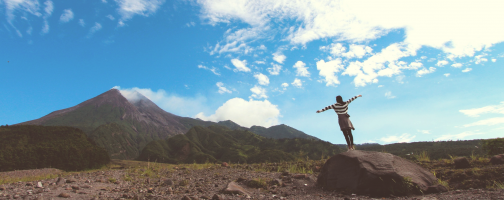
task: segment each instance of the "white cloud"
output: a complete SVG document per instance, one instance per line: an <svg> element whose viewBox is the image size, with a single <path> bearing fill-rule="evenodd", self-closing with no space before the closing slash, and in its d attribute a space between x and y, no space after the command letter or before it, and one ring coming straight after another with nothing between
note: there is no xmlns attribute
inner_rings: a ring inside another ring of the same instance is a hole
<svg viewBox="0 0 504 200"><path fill-rule="evenodd" d="M44 34L47 34L49 32L50 28L47 20L44 20L43 23L42 28L42 32L40 33Z"/></svg>
<svg viewBox="0 0 504 200"><path fill-rule="evenodd" d="M479 64L483 62L487 62L488 60L489 59L483 57L487 55L485 54L481 54L483 55L479 55L474 57L475 59L475 64Z"/></svg>
<svg viewBox="0 0 504 200"><path fill-rule="evenodd" d="M268 85L269 83L269 78L265 75L261 73L256 73L258 74L254 74L254 77L257 79L259 84L262 85Z"/></svg>
<svg viewBox="0 0 504 200"><path fill-rule="evenodd" d="M249 98L254 98L258 99L265 98L265 99L269 97L266 94L266 89L263 88L259 86L255 86L249 90L253 93Z"/></svg>
<svg viewBox="0 0 504 200"><path fill-rule="evenodd" d="M267 100L262 101L258 101L250 99L249 101L239 98L234 98L229 100L216 110L215 113L209 116L205 116L202 112L197 114L195 117L204 120L212 121L216 122L220 121L231 120L236 123L242 126L249 128L254 125L268 127L279 124L278 118L280 117L280 111L278 108L278 106L271 103Z"/></svg>
<svg viewBox="0 0 504 200"><path fill-rule="evenodd" d="M346 69L341 75L346 75L355 76L354 81L355 86L364 86L368 83L375 83L378 81L377 76L386 76L390 77L394 75L400 75L402 69L413 69L417 68L420 63L412 62L409 67L404 61L398 61L400 58L415 55L415 52L418 47L407 45L400 43L394 43L381 50L381 52L377 53L370 57L366 60L362 62L360 61L350 62Z"/></svg>
<svg viewBox="0 0 504 200"><path fill-rule="evenodd" d="M491 59L492 62L496 62L496 59Z"/></svg>
<svg viewBox="0 0 504 200"><path fill-rule="evenodd" d="M275 52L277 53L273 53L273 60L274 60L279 63L282 64L283 64L284 60L285 62L286 56L284 55L280 52Z"/></svg>
<svg viewBox="0 0 504 200"><path fill-rule="evenodd" d="M156 12L156 11L164 1L165 0L115 0L116 2L119 6L118 11L121 16L121 21L125 21L130 19L135 15L137 15L148 16Z"/></svg>
<svg viewBox="0 0 504 200"><path fill-rule="evenodd" d="M46 0L48 1L44 1L46 2L44 3L46 7L45 8L44 10L46 14L44 15L48 17L48 16L52 15L53 9L54 9L53 2L50 0Z"/></svg>
<svg viewBox="0 0 504 200"><path fill-rule="evenodd" d="M62 12L64 13L60 16L60 22L65 23L69 22L70 21L74 18L74 15L71 9L66 9Z"/></svg>
<svg viewBox="0 0 504 200"><path fill-rule="evenodd" d="M305 63L301 61L297 61L294 65L293 68L297 69L296 70L296 76L309 77L310 75L310 73L308 71Z"/></svg>
<svg viewBox="0 0 504 200"><path fill-rule="evenodd" d="M284 90L286 90L289 85L288 83L282 83L281 86L283 89Z"/></svg>
<svg viewBox="0 0 504 200"><path fill-rule="evenodd" d="M7 18L8 24L9 22L12 26L12 22L15 17L15 13L21 11L24 15L24 13L28 13L39 17L43 15L39 12L39 5L40 7L38 0L4 0L3 3L5 3L5 7Z"/></svg>
<svg viewBox="0 0 504 200"><path fill-rule="evenodd" d="M470 109L464 110L459 110L459 112L471 117L478 117L482 114L493 113L497 113L504 114L504 101L500 103L502 104L496 105L492 105L479 108Z"/></svg>
<svg viewBox="0 0 504 200"><path fill-rule="evenodd" d="M115 17L114 17L110 14L106 16L107 18L113 21L114 19L115 21Z"/></svg>
<svg viewBox="0 0 504 200"><path fill-rule="evenodd" d="M493 117L495 118L491 118L483 120L479 120L479 121L468 124L462 125L465 127L479 126L483 125L487 125L487 126L500 124L504 123L504 117Z"/></svg>
<svg viewBox="0 0 504 200"><path fill-rule="evenodd" d="M255 61L256 64L266 64L266 62L264 61Z"/></svg>
<svg viewBox="0 0 504 200"><path fill-rule="evenodd" d="M233 92L227 89L227 88L222 85L224 85L222 82L218 82L217 81L216 86L219 88L218 93L222 94L227 93L231 93Z"/></svg>
<svg viewBox="0 0 504 200"><path fill-rule="evenodd" d="M43 23L42 30L41 34L46 34L48 33L50 28L49 29L49 24L47 18L49 18L52 14L54 8L53 3L51 0L48 0L44 2L45 6L45 10L44 8L45 14L43 16Z"/></svg>
<svg viewBox="0 0 504 200"><path fill-rule="evenodd" d="M191 21L191 22L186 23L187 28L188 27L192 27L196 25L196 23Z"/></svg>
<svg viewBox="0 0 504 200"><path fill-rule="evenodd" d="M455 63L451 65L452 67L459 68L463 66L461 63Z"/></svg>
<svg viewBox="0 0 504 200"><path fill-rule="evenodd" d="M85 27L85 21L83 19L79 19L79 25L83 27Z"/></svg>
<svg viewBox="0 0 504 200"><path fill-rule="evenodd" d="M436 65L436 66L441 67L442 67L448 64L448 61L444 60L440 60L442 61L438 61Z"/></svg>
<svg viewBox="0 0 504 200"><path fill-rule="evenodd" d="M349 49L349 51L345 53L342 53L341 55L347 58L361 58L366 55L369 54L371 54L373 49L371 47L363 45L360 45L350 44Z"/></svg>
<svg viewBox="0 0 504 200"><path fill-rule="evenodd" d="M399 136L390 136L381 138L380 140L386 143L394 143L394 142L398 143L409 142L415 138L416 137L415 135L411 135L407 133L405 133Z"/></svg>
<svg viewBox="0 0 504 200"><path fill-rule="evenodd" d="M459 134L449 135L443 135L440 137L433 140L436 141L449 140L462 139L468 136L483 134L484 133L476 132L467 131Z"/></svg>
<svg viewBox="0 0 504 200"><path fill-rule="evenodd" d="M130 101L134 101L138 100L137 97L134 93L136 91L140 93L152 101L161 108L166 111L180 116L187 116L185 117L193 116L203 110L207 109L207 106L203 104L206 102L206 98L202 96L190 97L186 97L180 96L176 94L170 94L165 91L161 89L154 91L149 88L140 88L136 87L127 89L122 89L118 86L113 87L119 90L124 97Z"/></svg>
<svg viewBox="0 0 504 200"><path fill-rule="evenodd" d="M242 61L238 59L233 59L231 60L232 64L236 67L236 70L246 72L250 72L251 70L245 65L247 65L247 61L245 60Z"/></svg>
<svg viewBox="0 0 504 200"><path fill-rule="evenodd" d="M258 50L265 50L264 44L256 48L251 47L247 44L257 38L262 36L264 31L260 28L256 27L250 28L244 28L233 31L232 29L229 29L225 32L223 41L217 43L214 47L210 47L211 51L209 52L211 56L217 53L220 54L229 52L234 53L240 53L247 54L253 51Z"/></svg>
<svg viewBox="0 0 504 200"><path fill-rule="evenodd" d="M450 73L447 73L443 74L444 76L449 77L450 75Z"/></svg>
<svg viewBox="0 0 504 200"><path fill-rule="evenodd" d="M431 134L430 131L431 130L417 130L417 132L419 132L423 134Z"/></svg>
<svg viewBox="0 0 504 200"><path fill-rule="evenodd" d="M465 73L466 72L468 72L472 70L472 68L471 68L467 68L461 71Z"/></svg>
<svg viewBox="0 0 504 200"><path fill-rule="evenodd" d="M295 78L295 80L290 84L296 87L301 88L302 86L302 81L299 79Z"/></svg>
<svg viewBox="0 0 504 200"><path fill-rule="evenodd" d="M96 22L95 21L95 25L92 27L91 28L89 32L88 37L90 37L92 35L96 32L102 29L102 25L100 23Z"/></svg>
<svg viewBox="0 0 504 200"><path fill-rule="evenodd" d="M437 69L433 67L431 67L428 69L424 68L418 71L417 70L416 76L419 77L420 77L426 74L432 73Z"/></svg>
<svg viewBox="0 0 504 200"><path fill-rule="evenodd" d="M202 65L198 65L198 68L208 70L215 74L216 75L220 76L221 74L216 71L218 70L214 67L210 68Z"/></svg>
<svg viewBox="0 0 504 200"><path fill-rule="evenodd" d="M378 85L378 89L379 88L383 87L383 85Z"/></svg>
<svg viewBox="0 0 504 200"><path fill-rule="evenodd" d="M317 68L318 71L319 69L319 75L323 77L324 77L324 81L326 82L326 86L335 86L339 84L340 84L340 82L337 77L336 75L340 70L344 69L344 67L340 58L337 58L337 59L326 62L322 60L316 62Z"/></svg>
<svg viewBox="0 0 504 200"><path fill-rule="evenodd" d="M385 97L388 99L392 99L397 97L395 96L393 96L391 92L392 91L388 91L385 93Z"/></svg>
<svg viewBox="0 0 504 200"><path fill-rule="evenodd" d="M272 67L267 69L268 72L272 75L279 75L280 69L281 71L282 66L274 63L271 63Z"/></svg>
<svg viewBox="0 0 504 200"><path fill-rule="evenodd" d="M344 47L342 43L333 43L327 46L321 46L319 49L323 51L329 51L330 54L336 57L344 57L349 59L354 58L361 58L372 53L373 49L369 46L363 45L350 44L348 52L344 52L346 51L346 47Z"/></svg>
<svg viewBox="0 0 504 200"><path fill-rule="evenodd" d="M196 0L201 6L201 18L209 24L240 22L246 23L253 27L264 29L271 29L270 25L274 23L281 25L278 32L281 36L280 40L286 40L295 45L304 45L311 41L330 38L336 41L363 42L374 40L394 30L404 30L404 43L417 47L425 46L440 49L451 58L467 56L473 56L475 52L504 41L504 29L494 24L504 24L504 13L499 9L504 6L501 0L488 0L483 3L472 1L471 2L426 0L403 1L399 0L386 0L382 1L368 0L347 1L329 0L301 0L293 2L289 0L279 0L275 1L267 0L247 1L225 0Z"/></svg>

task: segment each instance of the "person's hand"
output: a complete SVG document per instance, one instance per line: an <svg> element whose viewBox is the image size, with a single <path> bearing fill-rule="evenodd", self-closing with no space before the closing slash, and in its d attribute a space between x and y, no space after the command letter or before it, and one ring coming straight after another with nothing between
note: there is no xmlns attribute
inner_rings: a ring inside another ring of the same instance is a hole
<svg viewBox="0 0 504 200"><path fill-rule="evenodd" d="M322 111L318 110L317 109L316 113L320 113Z"/></svg>
<svg viewBox="0 0 504 200"><path fill-rule="evenodd" d="M358 97L362 97L362 95L358 95Z"/></svg>

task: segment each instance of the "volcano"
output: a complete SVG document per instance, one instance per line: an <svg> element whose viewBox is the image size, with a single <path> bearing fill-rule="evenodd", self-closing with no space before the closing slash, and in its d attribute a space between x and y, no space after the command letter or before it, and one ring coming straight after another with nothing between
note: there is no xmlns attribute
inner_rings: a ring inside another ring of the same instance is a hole
<svg viewBox="0 0 504 200"><path fill-rule="evenodd" d="M254 126L249 129L241 126L229 120L216 123L192 118L178 116L163 110L145 96L135 91L127 94L127 99L118 89L112 89L108 91L72 107L56 111L37 119L21 123L19 125L67 126L78 128L85 132L97 145L106 149L112 159L136 159L147 143L156 140L163 140L175 135L187 133L192 127L197 126L207 127L213 125L225 126L233 130L239 129L243 130L247 130L266 137L275 138L308 138L312 139L315 138L286 125L279 125L268 128Z"/></svg>
<svg viewBox="0 0 504 200"><path fill-rule="evenodd" d="M163 110L150 100L136 91L126 99L117 89L112 89L106 92L72 107L56 111L38 119L21 123L20 125L68 126L78 128L82 130L100 146L105 148L113 158L122 159L133 159L138 157L140 151L149 141L164 139L177 134L184 134L192 127L196 125L203 126L215 125L217 123L190 118L177 116Z"/></svg>

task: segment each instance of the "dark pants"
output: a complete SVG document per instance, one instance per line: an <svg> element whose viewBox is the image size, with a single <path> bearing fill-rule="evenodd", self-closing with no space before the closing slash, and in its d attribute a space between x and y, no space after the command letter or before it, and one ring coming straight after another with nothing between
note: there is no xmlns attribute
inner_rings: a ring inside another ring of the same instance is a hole
<svg viewBox="0 0 504 200"><path fill-rule="evenodd" d="M351 132L351 129L346 129L342 130L348 146L351 147L349 146L354 145L353 140L353 136Z"/></svg>

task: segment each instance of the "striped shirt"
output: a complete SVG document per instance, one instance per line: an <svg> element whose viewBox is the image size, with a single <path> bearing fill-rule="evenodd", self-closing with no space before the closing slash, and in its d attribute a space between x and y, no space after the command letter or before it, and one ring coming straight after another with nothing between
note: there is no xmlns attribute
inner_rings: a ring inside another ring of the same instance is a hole
<svg viewBox="0 0 504 200"><path fill-rule="evenodd" d="M326 107L321 110L318 111L323 112L329 109L334 109L334 111L338 114L347 114L348 108L349 103L359 97L357 96L355 96L342 104L338 103L336 103L332 105Z"/></svg>

